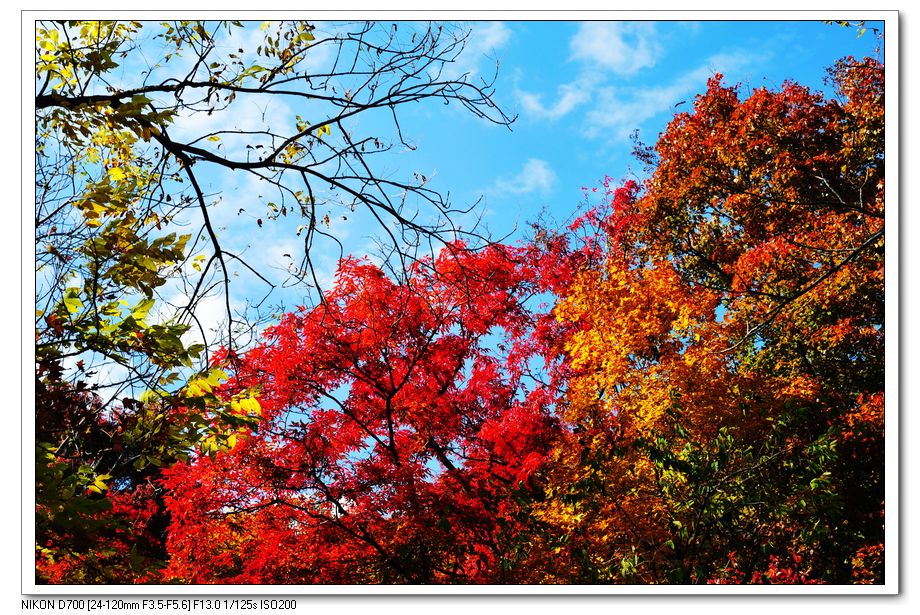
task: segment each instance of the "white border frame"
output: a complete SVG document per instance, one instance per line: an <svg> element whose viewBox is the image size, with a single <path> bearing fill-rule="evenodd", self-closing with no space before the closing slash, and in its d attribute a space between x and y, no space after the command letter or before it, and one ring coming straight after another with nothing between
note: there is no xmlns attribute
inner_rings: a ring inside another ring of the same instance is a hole
<svg viewBox="0 0 920 615"><path fill-rule="evenodd" d="M21 16L22 244L21 250L22 302L21 325L22 372L21 457L21 593L38 598L62 596L123 596L125 600L139 601L142 596L204 596L399 595L708 595L898 595L902 558L899 539L904 537L900 530L900 398L899 258L900 68L899 12L895 11L822 10L730 11L699 10L613 11L523 11L478 9L469 11L394 10L280 11L285 18L320 19L446 19L512 21L656 20L661 21L862 20L885 22L885 146L886 150L885 319L885 436L885 585L739 585L472 585L450 586L338 585L65 585L61 586L35 585L34 572L34 409L26 400L34 400L35 389L30 366L34 364L34 337L32 321L35 288L33 247L25 244L28 237L34 237L33 207L34 193L28 187L34 184L34 69L32 52L35 20L43 18L82 19L130 18L146 20L199 17L219 12L222 19L251 19L280 16L278 11L135 11L49 11L23 10Z"/></svg>

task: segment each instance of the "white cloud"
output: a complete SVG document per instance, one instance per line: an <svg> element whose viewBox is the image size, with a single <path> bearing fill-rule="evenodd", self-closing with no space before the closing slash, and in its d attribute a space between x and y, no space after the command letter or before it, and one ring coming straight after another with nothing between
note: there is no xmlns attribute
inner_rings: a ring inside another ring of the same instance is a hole
<svg viewBox="0 0 920 615"><path fill-rule="evenodd" d="M598 22L582 23L570 42L571 54L570 59L581 63L579 75L574 81L560 85L557 89L557 99L550 104L544 104L543 95L520 90L516 93L525 113L535 118L554 120L561 118L592 99L598 88L612 75L629 76L642 69L653 67L663 50L656 40L657 34L652 23Z"/></svg>
<svg viewBox="0 0 920 615"><path fill-rule="evenodd" d="M656 41L657 34L653 23L644 22L589 22L581 24L571 41L572 59L586 61L597 67L624 76L632 75L642 69L654 66L663 49Z"/></svg>
<svg viewBox="0 0 920 615"><path fill-rule="evenodd" d="M500 22L488 22L483 26L474 28L469 48L480 53L488 53L504 45L508 40L510 36L510 31L504 23Z"/></svg>
<svg viewBox="0 0 920 615"><path fill-rule="evenodd" d="M245 156L245 145L262 143L266 147L271 144L270 138L263 134L251 134L269 130L277 134L282 134L293 129L294 112L282 98L275 96L259 96L251 94L240 94L228 108L218 110L210 115L205 111L184 110L177 115L170 131L172 137L185 140L196 139L216 131L232 131L221 136L219 154L235 156ZM218 146L203 140L195 145L218 150ZM233 134L237 131L250 134Z"/></svg>
<svg viewBox="0 0 920 615"><path fill-rule="evenodd" d="M738 70L748 65L757 58L743 54L728 55L723 54L711 57L707 63L681 76L670 84L645 89L608 87L600 88L597 93L595 107L586 114L585 134L589 137L606 136L617 139L624 138L644 122L661 113L674 111L675 104L685 103L679 110L689 108L692 104L692 95L705 89L706 81L718 71L722 72Z"/></svg>
<svg viewBox="0 0 920 615"><path fill-rule="evenodd" d="M500 178L496 181L494 187L491 192L517 195L538 192L548 195L556 181L556 175L546 161L531 158L524 165L520 173L510 179Z"/></svg>
<svg viewBox="0 0 920 615"><path fill-rule="evenodd" d="M227 315L226 310L226 301L221 288L221 292L198 299L194 312L196 319L191 321L191 327L182 337L183 343L187 345L203 343L212 349L226 332ZM188 304L189 298L187 294L180 292L168 299L167 304L180 308ZM242 306L236 301L231 299L231 310L237 310ZM165 317L173 314L164 313Z"/></svg>
<svg viewBox="0 0 920 615"><path fill-rule="evenodd" d="M525 113L537 118L555 120L565 116L579 106L590 100L592 95L590 85L583 80L561 85L557 88L558 98L551 106L544 106L541 95L518 90L517 95Z"/></svg>
<svg viewBox="0 0 920 615"><path fill-rule="evenodd" d="M597 106L586 115L587 125L585 134L591 138L604 134L617 138L625 137L634 129L650 118L671 108L682 96L686 96L692 86L686 80L670 85L636 91L621 91L614 87L601 88L597 96Z"/></svg>
<svg viewBox="0 0 920 615"><path fill-rule="evenodd" d="M451 78L457 78L464 74L472 76L479 72L481 64L486 57L494 60L494 53L506 44L510 37L512 31L502 22L475 22L469 26L470 32L463 50L453 63L446 66L444 71L445 75ZM494 66L485 70L487 76L491 77Z"/></svg>

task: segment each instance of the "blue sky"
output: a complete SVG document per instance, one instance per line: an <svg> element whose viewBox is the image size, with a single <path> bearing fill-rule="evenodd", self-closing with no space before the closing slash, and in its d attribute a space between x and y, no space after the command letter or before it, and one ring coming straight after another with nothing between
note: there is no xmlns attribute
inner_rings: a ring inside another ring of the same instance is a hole
<svg viewBox="0 0 920 615"><path fill-rule="evenodd" d="M641 166L632 159L629 134L638 128L641 140L652 144L676 111L686 110L714 72L723 73L726 84L740 83L742 92L759 87L777 88L790 79L822 90L826 68L843 55L874 55L878 42L870 31L860 38L855 30L816 22L470 22L471 38L456 70L488 77L499 64L495 98L506 111L519 117L510 130L480 120L452 107L430 103L400 110L403 127L418 149L387 161L384 171L405 175L417 170L432 178L431 187L450 194L457 205L473 203L482 195L483 222L496 237L507 234L535 219L544 208L556 220L566 220L583 199L582 187L598 186L606 174L616 179L642 175ZM347 248L360 254L368 246L360 228L339 228L348 234Z"/></svg>
<svg viewBox="0 0 920 615"><path fill-rule="evenodd" d="M434 100L399 108L400 125L415 149L396 148L392 153L370 159L377 173L401 180L418 171L431 179L427 186L449 196L460 208L482 200L473 212L492 235L517 240L542 213L560 224L570 218L585 198L582 188L598 187L606 175L617 180L642 177L642 165L633 160L630 133L638 129L641 140L651 145L675 112L691 109L694 95L705 89L707 79L719 71L727 84L741 84L741 94L758 87L779 88L785 80L793 80L821 90L826 68L843 55L875 55L879 42L870 31L860 38L855 30L816 22L651 22L475 22L461 24L471 31L466 48L448 72L469 74L471 79L490 78L499 64L494 98L508 114L518 116L510 130L475 117L455 105L446 106ZM262 307L287 309L310 301L303 286L280 287L303 248L295 229L302 221L290 218L268 221L266 203L275 199L265 185L244 174L208 169L204 165L195 168L206 192L217 196L211 212L224 248L240 254L279 286ZM181 117L170 131L173 137L194 139L221 129L292 129L296 114L311 120L321 110L292 108L290 101L256 105L241 99L225 112ZM330 231L342 240L346 252L360 256L371 253L382 230L357 214L330 207ZM241 267L233 267L232 304L237 311L262 298L269 288ZM254 49L264 34L257 24L249 24L224 43L224 52ZM324 286L331 283L339 253L329 244L317 246L314 256ZM392 138L392 125L382 117L360 117L347 129ZM223 297L215 296L202 303L198 316L214 326L223 318ZM144 66L135 59L112 77L130 87ZM161 296L175 305L183 304L183 292L177 285L167 285ZM151 75L184 74L181 57ZM226 135L220 143L222 153L245 146ZM341 26L317 23L317 36ZM330 61L318 48L314 67ZM470 227L475 215L459 220ZM153 46L141 48L155 58ZM192 248L207 253L207 245Z"/></svg>
<svg viewBox="0 0 920 615"><path fill-rule="evenodd" d="M506 109L519 115L510 132L460 117L449 123L419 123L416 132L423 150L437 172L438 185L449 188L458 199L474 200L479 193L486 194L486 222L498 235L534 216L544 205L557 218L566 219L582 198L581 188L597 186L606 174L618 180L643 172L632 158L629 134L638 128L641 140L652 144L675 112L687 110L713 73L724 73L725 84L741 83L741 92L758 87L779 88L787 78L821 89L826 67L842 55L874 55L877 42L870 32L858 39L854 30L812 22L593 22L589 23L513 22L472 24L474 42L482 31L493 46L489 53L501 63L496 97Z"/></svg>

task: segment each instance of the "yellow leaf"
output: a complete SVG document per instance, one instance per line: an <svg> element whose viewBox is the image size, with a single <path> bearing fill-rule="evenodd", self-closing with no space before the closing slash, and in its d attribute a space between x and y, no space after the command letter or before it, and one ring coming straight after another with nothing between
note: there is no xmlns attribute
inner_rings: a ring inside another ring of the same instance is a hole
<svg viewBox="0 0 920 615"><path fill-rule="evenodd" d="M218 447L216 440L216 437L212 435L206 438L201 444L201 449L203 453L208 453L212 451L216 451Z"/></svg>
<svg viewBox="0 0 920 615"><path fill-rule="evenodd" d="M108 174L113 181L120 181L125 178L125 174L123 170L117 167L112 168L108 169Z"/></svg>
<svg viewBox="0 0 920 615"><path fill-rule="evenodd" d="M261 415L261 408L259 402L254 398L248 398L239 401L240 409L249 413L257 416Z"/></svg>
<svg viewBox="0 0 920 615"><path fill-rule="evenodd" d="M211 385L203 379L195 379L190 381L186 389L186 397L200 397L212 391Z"/></svg>

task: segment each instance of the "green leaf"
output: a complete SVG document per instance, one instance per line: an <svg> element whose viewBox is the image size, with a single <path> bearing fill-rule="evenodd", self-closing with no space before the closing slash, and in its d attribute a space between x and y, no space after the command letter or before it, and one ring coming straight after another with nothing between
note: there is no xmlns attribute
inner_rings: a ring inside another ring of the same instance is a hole
<svg viewBox="0 0 920 615"><path fill-rule="evenodd" d="M218 385L229 377L223 370L219 369L212 369L206 378L206 382L213 387Z"/></svg>
<svg viewBox="0 0 920 615"><path fill-rule="evenodd" d="M142 323L155 303L155 299L143 299L138 302L132 310L130 315L137 321Z"/></svg>
<svg viewBox="0 0 920 615"><path fill-rule="evenodd" d="M83 303L79 298L79 289L75 288L68 288L65 292L62 301L68 313L73 314L79 311L83 307Z"/></svg>

